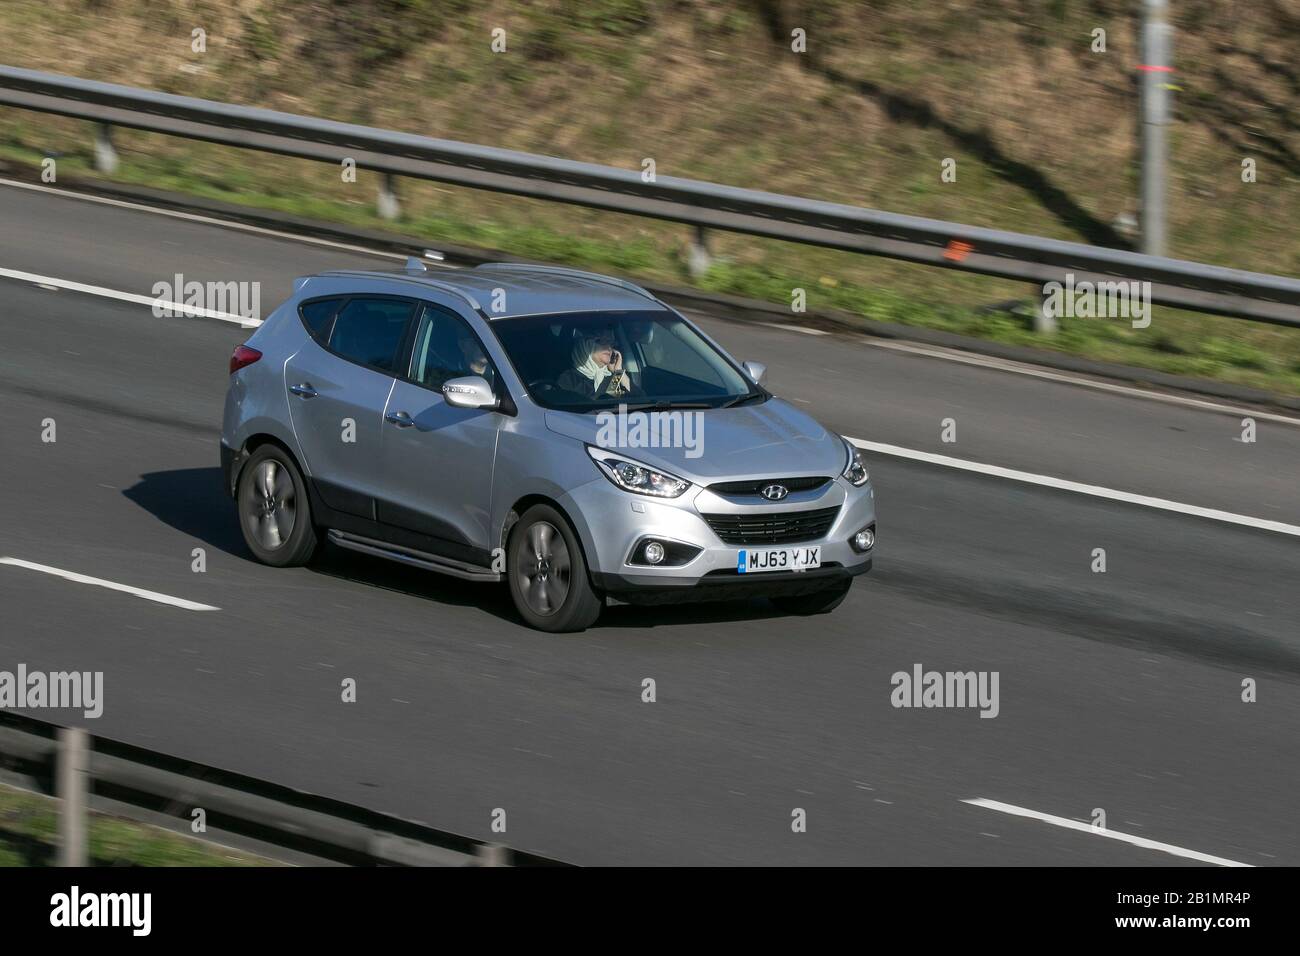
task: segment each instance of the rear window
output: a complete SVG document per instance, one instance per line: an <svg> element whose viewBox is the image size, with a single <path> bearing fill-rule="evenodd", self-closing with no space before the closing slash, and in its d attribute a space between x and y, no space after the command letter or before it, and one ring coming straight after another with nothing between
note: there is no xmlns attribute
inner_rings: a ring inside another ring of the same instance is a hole
<svg viewBox="0 0 1300 956"><path fill-rule="evenodd" d="M331 350L352 361L383 371L393 372L405 337L412 306L411 300L354 298L348 301L334 321L327 344Z"/></svg>
<svg viewBox="0 0 1300 956"><path fill-rule="evenodd" d="M341 297L327 299L315 300L302 304L299 309L302 320L311 335L318 340L322 340L328 331L328 325L342 301Z"/></svg>

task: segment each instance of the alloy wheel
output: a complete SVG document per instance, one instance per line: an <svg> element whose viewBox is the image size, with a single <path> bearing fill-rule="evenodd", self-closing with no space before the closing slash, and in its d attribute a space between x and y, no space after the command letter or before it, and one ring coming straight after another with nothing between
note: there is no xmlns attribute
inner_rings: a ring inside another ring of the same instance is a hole
<svg viewBox="0 0 1300 956"><path fill-rule="evenodd" d="M292 478L281 464L272 458L259 463L245 488L244 506L252 527L252 531L259 544L268 551L275 551L284 545L293 532L297 511L296 492Z"/></svg>
<svg viewBox="0 0 1300 956"><path fill-rule="evenodd" d="M571 584L571 562L569 552L562 535L553 525L545 521L537 521L529 527L515 570L520 591L533 613L545 616L553 614L564 605Z"/></svg>

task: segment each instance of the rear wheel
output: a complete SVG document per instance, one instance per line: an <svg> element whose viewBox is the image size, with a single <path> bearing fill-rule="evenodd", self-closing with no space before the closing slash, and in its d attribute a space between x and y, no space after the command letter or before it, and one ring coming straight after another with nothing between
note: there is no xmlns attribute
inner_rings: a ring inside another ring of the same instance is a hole
<svg viewBox="0 0 1300 956"><path fill-rule="evenodd" d="M826 613L838 607L848 595L853 583L851 578L846 581L832 586L827 589L807 594L770 597L771 602L777 609L789 614L806 615Z"/></svg>
<svg viewBox="0 0 1300 956"><path fill-rule="evenodd" d="M509 564L507 574L511 595L517 610L526 623L535 628L550 632L582 631L596 621L604 602L591 587L581 546L564 517L555 508L540 504L528 509L511 530L508 544Z"/></svg>
<svg viewBox="0 0 1300 956"><path fill-rule="evenodd" d="M257 449L240 472L236 495L241 527L247 545L259 561L272 566L283 567L305 564L316 551L318 540L312 523L305 481L291 457L276 445L266 444Z"/></svg>

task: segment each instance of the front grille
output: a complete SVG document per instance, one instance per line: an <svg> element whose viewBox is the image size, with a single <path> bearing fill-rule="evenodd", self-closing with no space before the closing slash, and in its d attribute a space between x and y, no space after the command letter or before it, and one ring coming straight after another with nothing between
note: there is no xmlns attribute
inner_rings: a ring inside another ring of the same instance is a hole
<svg viewBox="0 0 1300 956"><path fill-rule="evenodd" d="M710 491L726 495L759 495L762 489L772 484L782 485L790 492L814 490L821 487L833 479L827 477L795 477L791 478L762 479L724 482L712 484L707 486Z"/></svg>
<svg viewBox="0 0 1300 956"><path fill-rule="evenodd" d="M825 536L832 525L840 509L836 507L805 511L735 514L701 514L723 543L737 545L754 545L777 544L815 540Z"/></svg>

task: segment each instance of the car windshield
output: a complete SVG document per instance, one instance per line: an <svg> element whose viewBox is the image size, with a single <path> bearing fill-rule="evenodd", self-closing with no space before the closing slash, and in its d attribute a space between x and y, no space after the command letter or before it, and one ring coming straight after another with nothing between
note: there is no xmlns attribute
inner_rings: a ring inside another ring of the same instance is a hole
<svg viewBox="0 0 1300 956"><path fill-rule="evenodd" d="M546 408L583 412L626 404L629 408L720 407L766 398L720 352L677 315L664 309L639 311L599 311L493 320L492 327L533 399Z"/></svg>

